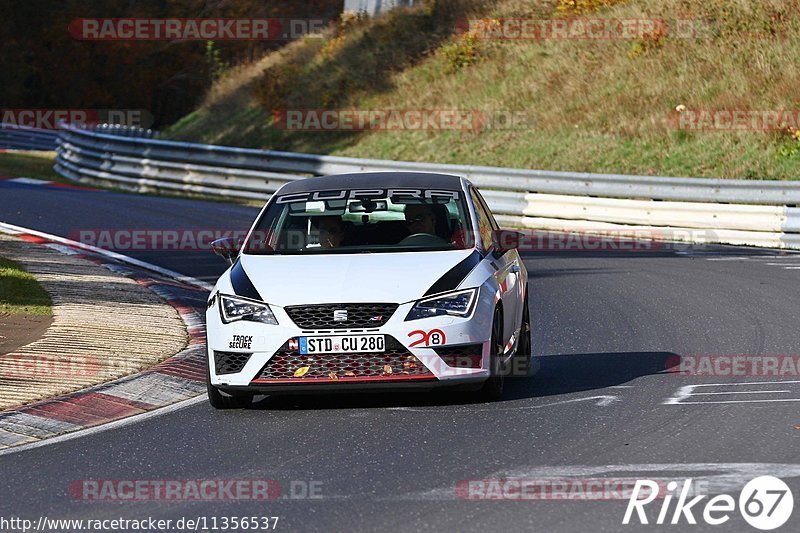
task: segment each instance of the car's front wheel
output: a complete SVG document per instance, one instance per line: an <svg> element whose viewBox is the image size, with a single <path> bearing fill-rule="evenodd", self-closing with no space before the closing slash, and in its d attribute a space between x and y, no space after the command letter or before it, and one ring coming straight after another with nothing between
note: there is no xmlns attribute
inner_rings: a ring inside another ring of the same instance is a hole
<svg viewBox="0 0 800 533"><path fill-rule="evenodd" d="M483 399L491 401L501 399L504 387L504 375L505 371L502 359L504 349L502 340L503 324L503 319L501 310L497 308L494 314L491 339L490 376L481 389L480 394Z"/></svg>
<svg viewBox="0 0 800 533"><path fill-rule="evenodd" d="M249 405L252 401L253 395L248 395L232 396L224 393L210 383L210 372L207 367L206 378L207 392L210 405L216 409L232 409L243 408Z"/></svg>

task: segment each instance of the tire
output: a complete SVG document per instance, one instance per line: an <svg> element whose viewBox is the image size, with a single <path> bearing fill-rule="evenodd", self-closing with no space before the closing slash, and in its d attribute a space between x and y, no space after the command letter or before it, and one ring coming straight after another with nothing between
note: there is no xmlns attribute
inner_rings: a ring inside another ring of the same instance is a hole
<svg viewBox="0 0 800 533"><path fill-rule="evenodd" d="M503 325L502 311L496 307L492 325L490 368L490 376L484 384L480 392L480 397L487 401L494 401L502 398L504 386L504 371L501 358L503 351L502 337Z"/></svg>
<svg viewBox="0 0 800 533"><path fill-rule="evenodd" d="M529 376L532 365L531 363L532 355L531 330L530 325L530 313L528 305L528 298L527 292L523 303L524 307L520 333L520 339L515 356L514 371L514 376Z"/></svg>
<svg viewBox="0 0 800 533"><path fill-rule="evenodd" d="M247 407L252 401L253 395L246 395L232 396L222 392L216 387L211 384L210 379L210 372L207 367L206 378L207 390L209 402L212 407L219 410L230 409L237 409Z"/></svg>

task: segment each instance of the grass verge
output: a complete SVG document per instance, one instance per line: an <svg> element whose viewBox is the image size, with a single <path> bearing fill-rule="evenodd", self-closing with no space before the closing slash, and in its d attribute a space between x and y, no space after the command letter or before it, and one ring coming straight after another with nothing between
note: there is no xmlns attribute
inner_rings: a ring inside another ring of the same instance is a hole
<svg viewBox="0 0 800 533"><path fill-rule="evenodd" d="M49 152L27 151L25 152L0 152L0 176L19 177L25 177L60 182L68 183L69 181L62 177L53 170L55 158L55 152Z"/></svg>
<svg viewBox="0 0 800 533"><path fill-rule="evenodd" d="M50 296L38 283L33 276L26 271L16 262L0 257L0 314L52 316L52 302Z"/></svg>

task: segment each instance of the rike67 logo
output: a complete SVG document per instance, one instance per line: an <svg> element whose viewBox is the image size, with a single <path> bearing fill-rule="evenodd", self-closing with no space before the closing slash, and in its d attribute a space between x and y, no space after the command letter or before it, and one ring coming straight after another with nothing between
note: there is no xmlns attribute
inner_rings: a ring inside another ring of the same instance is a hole
<svg viewBox="0 0 800 533"><path fill-rule="evenodd" d="M733 496L722 494L711 497L704 505L699 505L708 495L700 495L689 499L693 479L686 479L679 494L675 493L679 483L672 481L666 485L666 494L659 494L659 484L651 480L637 480L632 491L622 523L626 525L631 523L634 513L640 524L650 524L645 508L658 498L663 499L659 512L654 524L678 524L684 521L689 524L697 524L696 512L709 525L721 525L727 522L736 510L737 503ZM760 530L773 530L785 524L791 516L794 502L791 490L782 480L772 476L760 476L748 482L741 491L738 498L738 511L747 523ZM677 495L677 501L670 518L670 508L675 495Z"/></svg>

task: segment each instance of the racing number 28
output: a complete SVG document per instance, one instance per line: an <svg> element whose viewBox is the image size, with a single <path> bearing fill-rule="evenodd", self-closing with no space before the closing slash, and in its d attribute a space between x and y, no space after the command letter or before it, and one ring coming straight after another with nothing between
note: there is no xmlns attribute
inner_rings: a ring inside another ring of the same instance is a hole
<svg viewBox="0 0 800 533"><path fill-rule="evenodd" d="M430 346L437 346L445 344L446 340L446 337L443 331L439 329L434 329L427 332L422 330L417 330L413 331L408 334L409 337L419 336L420 337L408 346L411 348L419 345Z"/></svg>

